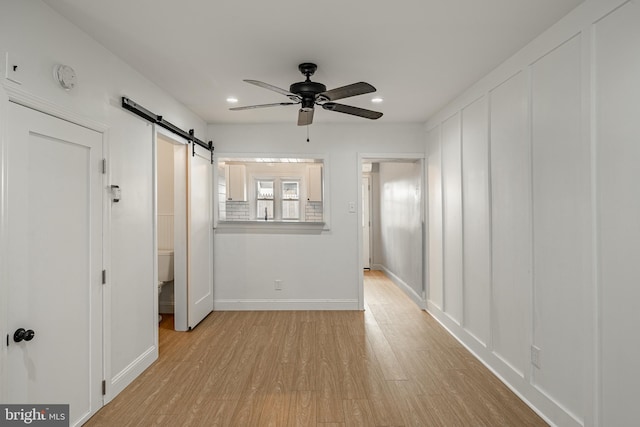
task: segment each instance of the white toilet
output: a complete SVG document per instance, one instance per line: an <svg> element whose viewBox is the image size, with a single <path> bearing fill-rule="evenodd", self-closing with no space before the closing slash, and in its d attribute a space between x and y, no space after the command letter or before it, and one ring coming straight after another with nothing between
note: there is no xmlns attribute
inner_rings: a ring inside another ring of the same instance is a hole
<svg viewBox="0 0 640 427"><path fill-rule="evenodd" d="M162 288L165 283L170 282L174 280L174 254L173 250L158 250L158 294L160 295ZM162 317L159 315L158 321L161 321Z"/></svg>

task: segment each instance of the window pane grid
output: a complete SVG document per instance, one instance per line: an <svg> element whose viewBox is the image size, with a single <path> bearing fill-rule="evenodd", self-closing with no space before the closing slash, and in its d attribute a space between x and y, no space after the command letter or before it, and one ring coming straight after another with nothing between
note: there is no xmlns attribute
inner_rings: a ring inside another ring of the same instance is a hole
<svg viewBox="0 0 640 427"><path fill-rule="evenodd" d="M297 220L300 218L299 199L299 181L282 181L282 218L289 220Z"/></svg>

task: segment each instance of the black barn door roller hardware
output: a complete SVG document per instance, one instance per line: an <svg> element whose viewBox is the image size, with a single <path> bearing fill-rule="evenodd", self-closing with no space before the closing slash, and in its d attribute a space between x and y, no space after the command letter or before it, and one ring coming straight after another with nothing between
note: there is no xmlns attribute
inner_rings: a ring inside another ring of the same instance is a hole
<svg viewBox="0 0 640 427"><path fill-rule="evenodd" d="M193 128L186 132L164 119L162 115L157 115L128 98L123 96L122 99L122 107L127 110L150 122L154 123L195 144L196 144L211 152L211 163L213 163L213 153L214 149L212 141L206 143L195 137ZM192 155L195 155L195 145L192 148Z"/></svg>

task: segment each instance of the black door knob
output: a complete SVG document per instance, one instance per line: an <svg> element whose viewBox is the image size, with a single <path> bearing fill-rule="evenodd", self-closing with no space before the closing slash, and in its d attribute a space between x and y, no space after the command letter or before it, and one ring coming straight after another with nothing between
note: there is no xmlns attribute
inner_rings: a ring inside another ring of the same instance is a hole
<svg viewBox="0 0 640 427"><path fill-rule="evenodd" d="M15 342L28 341L32 340L35 336L35 332L32 330L26 330L23 328L18 328L14 333L14 334L13 338Z"/></svg>

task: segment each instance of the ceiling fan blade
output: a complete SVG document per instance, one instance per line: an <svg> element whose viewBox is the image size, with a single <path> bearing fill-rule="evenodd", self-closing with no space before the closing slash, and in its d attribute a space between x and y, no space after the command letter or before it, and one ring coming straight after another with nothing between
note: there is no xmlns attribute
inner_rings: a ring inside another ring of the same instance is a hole
<svg viewBox="0 0 640 427"><path fill-rule="evenodd" d="M230 108L229 110L235 111L252 109L270 107L278 106L295 105L300 103L298 102L279 102L281 103L276 103L264 104L247 106L237 107Z"/></svg>
<svg viewBox="0 0 640 427"><path fill-rule="evenodd" d="M380 118L383 114L383 113L357 107L341 104L330 102L322 104L323 109L352 115L370 119L374 120Z"/></svg>
<svg viewBox="0 0 640 427"><path fill-rule="evenodd" d="M313 122L314 109L301 109L299 110L298 121L298 126L304 126L309 125Z"/></svg>
<svg viewBox="0 0 640 427"><path fill-rule="evenodd" d="M244 81L251 84L267 89L271 90L291 98L292 97L296 99L300 99L300 96L294 94L289 91L260 81L254 80L247 80L245 79Z"/></svg>
<svg viewBox="0 0 640 427"><path fill-rule="evenodd" d="M331 101L364 94L373 92L377 91L375 87L365 82L359 82L353 84L333 89L323 92L318 95L319 98L326 98L326 100Z"/></svg>

